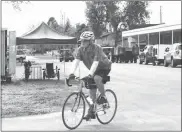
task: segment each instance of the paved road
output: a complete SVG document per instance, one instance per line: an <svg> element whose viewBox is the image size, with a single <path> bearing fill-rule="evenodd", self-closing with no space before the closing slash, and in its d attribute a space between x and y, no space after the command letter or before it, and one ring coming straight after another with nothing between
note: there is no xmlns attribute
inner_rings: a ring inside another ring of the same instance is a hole
<svg viewBox="0 0 182 132"><path fill-rule="evenodd" d="M172 68L168 67L147 65L131 64L118 64L114 63L112 66L112 70L110 74L111 78L111 82L106 85L107 88L112 88L117 95L118 101L118 108L117 113L113 121L108 125L101 125L97 120L93 120L90 122L84 122L79 126L77 130L91 130L95 131L104 130L143 130L141 131L150 130L181 130L181 68ZM24 117L5 119L2 120L2 129L5 130L46 130L51 131L58 130L69 130L63 125L61 117L61 113L53 113L48 115L28 117ZM81 76L87 75L87 69L81 63ZM70 67L70 62L65 64L66 68L65 69L66 73L69 73ZM63 63L55 62L60 68L63 73L63 69L64 71Z"/></svg>

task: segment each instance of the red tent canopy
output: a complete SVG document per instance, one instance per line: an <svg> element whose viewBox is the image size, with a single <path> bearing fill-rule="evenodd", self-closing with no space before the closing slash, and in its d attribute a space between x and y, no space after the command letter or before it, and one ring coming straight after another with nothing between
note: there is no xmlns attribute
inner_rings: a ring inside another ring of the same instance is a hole
<svg viewBox="0 0 182 132"><path fill-rule="evenodd" d="M77 42L77 38L73 37L66 36L59 33L55 30L48 26L46 23L42 22L39 26L32 31L20 37L16 37L17 45L28 44L76 44Z"/></svg>

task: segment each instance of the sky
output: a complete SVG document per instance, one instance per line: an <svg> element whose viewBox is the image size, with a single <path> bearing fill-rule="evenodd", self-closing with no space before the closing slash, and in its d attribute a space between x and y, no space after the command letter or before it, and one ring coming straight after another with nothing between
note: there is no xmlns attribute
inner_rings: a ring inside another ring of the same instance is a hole
<svg viewBox="0 0 182 132"><path fill-rule="evenodd" d="M47 22L50 17L55 17L55 18L60 25L61 15L61 11L64 15L65 12L65 17L69 18L72 25L74 25L77 23L86 23L86 18L85 13L86 5L84 2L80 1L33 1L32 0L30 4L24 4L20 5L21 9L21 11L14 10L11 4L5 3L3 0L2 5L2 27L12 31L16 31L18 37L25 33L29 31L33 25L35 26L40 24L42 21ZM181 1L150 1L150 6L149 4L148 10L151 12L150 17L150 23L153 24L160 23L160 6L162 6L162 20L164 23L171 24L177 24L181 23Z"/></svg>

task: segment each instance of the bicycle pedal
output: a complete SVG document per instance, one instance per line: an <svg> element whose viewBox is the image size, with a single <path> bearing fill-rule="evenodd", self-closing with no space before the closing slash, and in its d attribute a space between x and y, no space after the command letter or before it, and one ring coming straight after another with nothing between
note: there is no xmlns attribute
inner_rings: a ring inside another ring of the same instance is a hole
<svg viewBox="0 0 182 132"><path fill-rule="evenodd" d="M90 121L92 120L90 119L96 119L95 115L94 117L87 118L83 118L83 120Z"/></svg>
<svg viewBox="0 0 182 132"><path fill-rule="evenodd" d="M90 121L91 121L91 118L87 119L83 118L83 120Z"/></svg>

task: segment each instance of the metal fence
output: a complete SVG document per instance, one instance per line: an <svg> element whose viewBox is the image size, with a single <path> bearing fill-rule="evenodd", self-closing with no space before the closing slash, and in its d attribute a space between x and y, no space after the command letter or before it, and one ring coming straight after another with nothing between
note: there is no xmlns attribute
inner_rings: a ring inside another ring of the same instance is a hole
<svg viewBox="0 0 182 132"><path fill-rule="evenodd" d="M43 75L42 72L43 74L42 67L40 66L34 66L30 68L31 72L29 78L30 79L42 80L43 79Z"/></svg>

